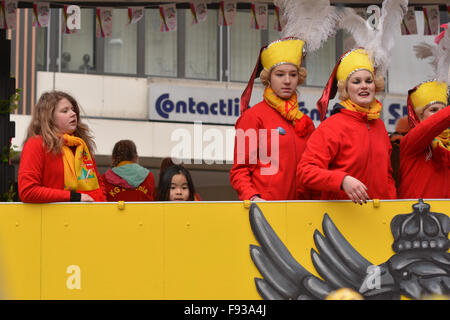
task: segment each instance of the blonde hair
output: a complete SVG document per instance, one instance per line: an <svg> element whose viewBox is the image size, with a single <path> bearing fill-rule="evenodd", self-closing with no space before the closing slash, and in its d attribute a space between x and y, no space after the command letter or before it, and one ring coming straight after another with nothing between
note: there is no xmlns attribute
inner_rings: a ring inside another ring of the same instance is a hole
<svg viewBox="0 0 450 320"><path fill-rule="evenodd" d="M347 91L347 81L348 81L350 77L346 79L348 80L340 80L337 82L338 94L339 94L338 98L341 100L345 100L349 99L349 95ZM380 92L384 90L385 82L384 83L384 78L381 76L377 76L374 78L375 88L375 92Z"/></svg>
<svg viewBox="0 0 450 320"><path fill-rule="evenodd" d="M92 155L93 155L95 148L95 143L92 135L87 125L82 122L80 118L80 108L76 100L70 95L61 91L50 91L42 94L33 110L31 122L27 130L27 134L24 143L31 137L40 135L48 152L60 153L62 149L63 143L62 134L55 125L54 116L54 112L58 103L64 98L68 100L72 105L77 118L77 126L73 134L75 136L83 139Z"/></svg>
<svg viewBox="0 0 450 320"><path fill-rule="evenodd" d="M275 69L273 68L270 70L269 70L265 68L260 72L260 77L261 81L265 87L269 87L270 85L270 80L271 72ZM304 67L300 67L298 70L298 84L296 85L300 85L304 83L306 79L307 75L307 71Z"/></svg>

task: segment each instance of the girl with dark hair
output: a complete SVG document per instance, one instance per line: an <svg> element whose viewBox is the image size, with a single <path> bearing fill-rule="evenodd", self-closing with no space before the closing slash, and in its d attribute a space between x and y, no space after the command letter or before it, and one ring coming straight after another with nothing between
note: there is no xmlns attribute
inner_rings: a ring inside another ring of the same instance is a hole
<svg viewBox="0 0 450 320"><path fill-rule="evenodd" d="M90 130L82 121L80 117L80 109L76 100L67 93L59 91L52 91L42 94L34 109L22 152L18 177L19 194L21 201L39 203L73 201L105 201L105 196L98 180L99 176L93 153L95 146Z"/></svg>
<svg viewBox="0 0 450 320"><path fill-rule="evenodd" d="M174 165L164 168L160 177L160 182L158 187L157 198L158 201L196 201L195 196L196 194L192 178L188 170L180 165Z"/></svg>
<svg viewBox="0 0 450 320"><path fill-rule="evenodd" d="M112 154L112 164L113 168L109 170L100 178L105 187L106 195L108 201L153 201L154 185L154 176L150 171L137 163L138 157L136 146L134 142L130 140L120 140L114 146Z"/></svg>

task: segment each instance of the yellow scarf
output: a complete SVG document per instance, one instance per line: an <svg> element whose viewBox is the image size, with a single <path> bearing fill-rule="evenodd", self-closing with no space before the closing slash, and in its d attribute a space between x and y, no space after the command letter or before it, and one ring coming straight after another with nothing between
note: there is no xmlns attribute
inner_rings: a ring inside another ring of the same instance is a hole
<svg viewBox="0 0 450 320"><path fill-rule="evenodd" d="M351 111L363 113L368 115L367 116L368 120L372 120L377 119L380 117L380 112L382 108L382 106L380 102L376 99L375 98L371 104L370 104L369 108L365 108L358 105L349 99L342 101L339 103L346 108L346 109Z"/></svg>
<svg viewBox="0 0 450 320"><path fill-rule="evenodd" d="M433 149L439 146L449 151L450 151L450 129L445 129L440 135L436 137L432 143L432 145Z"/></svg>
<svg viewBox="0 0 450 320"><path fill-rule="evenodd" d="M269 106L277 110L286 120L291 121L295 128L295 121L301 119L304 114L300 111L298 107L297 94L295 93L287 100L282 99L276 95L272 88L268 87L265 90L263 95L264 99Z"/></svg>
<svg viewBox="0 0 450 320"><path fill-rule="evenodd" d="M98 180L95 172L94 165L88 148L85 142L81 138L70 135L64 134L64 144L62 148L64 169L64 178L65 190L82 191L87 191L94 190L99 188ZM75 154L72 151L70 147L76 147Z"/></svg>

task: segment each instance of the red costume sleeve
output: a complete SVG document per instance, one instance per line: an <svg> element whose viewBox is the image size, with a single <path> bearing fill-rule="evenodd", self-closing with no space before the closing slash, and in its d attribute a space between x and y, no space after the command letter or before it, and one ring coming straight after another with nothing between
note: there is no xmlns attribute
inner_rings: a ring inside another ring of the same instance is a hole
<svg viewBox="0 0 450 320"><path fill-rule="evenodd" d="M413 155L422 153L432 142L436 136L437 136L443 131L450 126L450 106L447 107L433 115L421 122L415 127L408 132L401 140L401 153L404 154Z"/></svg>
<svg viewBox="0 0 450 320"><path fill-rule="evenodd" d="M239 200L247 200L255 194L261 194L262 192L256 189L254 184L252 181L252 173L257 167L257 163L254 163L250 164L250 154L252 158L257 159L259 142L258 141L258 134L256 135L257 143L249 143L249 139L246 135L244 147L238 144L238 134L236 132L234 152L234 163L232 168L230 171L230 178L231 184L238 194ZM244 132L249 129L258 131L259 126L258 119L253 116L247 116L245 112L236 124L236 130L243 130ZM244 161L239 161L239 159L244 159ZM242 162L244 163L237 163Z"/></svg>
<svg viewBox="0 0 450 320"><path fill-rule="evenodd" d="M49 187L43 185L44 166L46 165L45 160L45 152L42 139L40 138L31 137L25 144L21 154L21 158L19 168L18 180L19 194L21 201L29 203L65 202L66 201L70 201L70 191Z"/></svg>
<svg viewBox="0 0 450 320"><path fill-rule="evenodd" d="M326 127L320 127L312 133L309 139L304 153L303 154L302 159L299 163L297 172L301 172L301 183L306 187L310 189L323 191L340 192L342 182L347 173L343 171L335 170L329 170L329 166L335 156L339 151L339 138Z"/></svg>

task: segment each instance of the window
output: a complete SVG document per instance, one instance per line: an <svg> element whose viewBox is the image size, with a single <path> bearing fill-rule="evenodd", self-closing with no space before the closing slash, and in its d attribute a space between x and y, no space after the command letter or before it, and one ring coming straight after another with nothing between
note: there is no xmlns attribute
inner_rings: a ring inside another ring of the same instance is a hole
<svg viewBox="0 0 450 320"><path fill-rule="evenodd" d="M314 52L309 53L305 56L304 65L307 70L307 74L306 85L311 86L315 86L324 87L330 76L330 75L333 70L336 63L335 44L335 38L330 38L324 43L323 43L321 48Z"/></svg>
<svg viewBox="0 0 450 320"><path fill-rule="evenodd" d="M262 43L261 38L261 32L262 31L250 28L251 20L251 14L249 10L244 11L237 11L234 24L230 27L231 49L230 59L231 61L231 81L248 81L252 73L256 63Z"/></svg>
<svg viewBox="0 0 450 320"><path fill-rule="evenodd" d="M160 31L161 18L158 9L146 9L146 29L145 50L146 54L145 61L145 73L149 75L177 77L177 31L165 32Z"/></svg>
<svg viewBox="0 0 450 320"><path fill-rule="evenodd" d="M81 30L77 30L77 33L67 34L62 34L61 65L61 71L77 71L92 70L94 62L94 37L95 33L94 26L94 9L81 9ZM61 20L62 18L62 12L61 14Z"/></svg>
<svg viewBox="0 0 450 320"><path fill-rule="evenodd" d="M47 32L48 28L39 27L35 27L36 33L36 70L41 71L46 70L47 66Z"/></svg>
<svg viewBox="0 0 450 320"><path fill-rule="evenodd" d="M192 24L192 15L190 10L179 10L180 14L185 14L185 77L189 78L206 79L217 79L218 75L218 23L217 10L209 10L206 21L196 24Z"/></svg>
<svg viewBox="0 0 450 320"><path fill-rule="evenodd" d="M128 13L127 9L113 9L113 23L112 36L109 38L105 38L104 47L105 65L104 63L105 72L117 73L136 74L137 70L137 24L128 24Z"/></svg>

